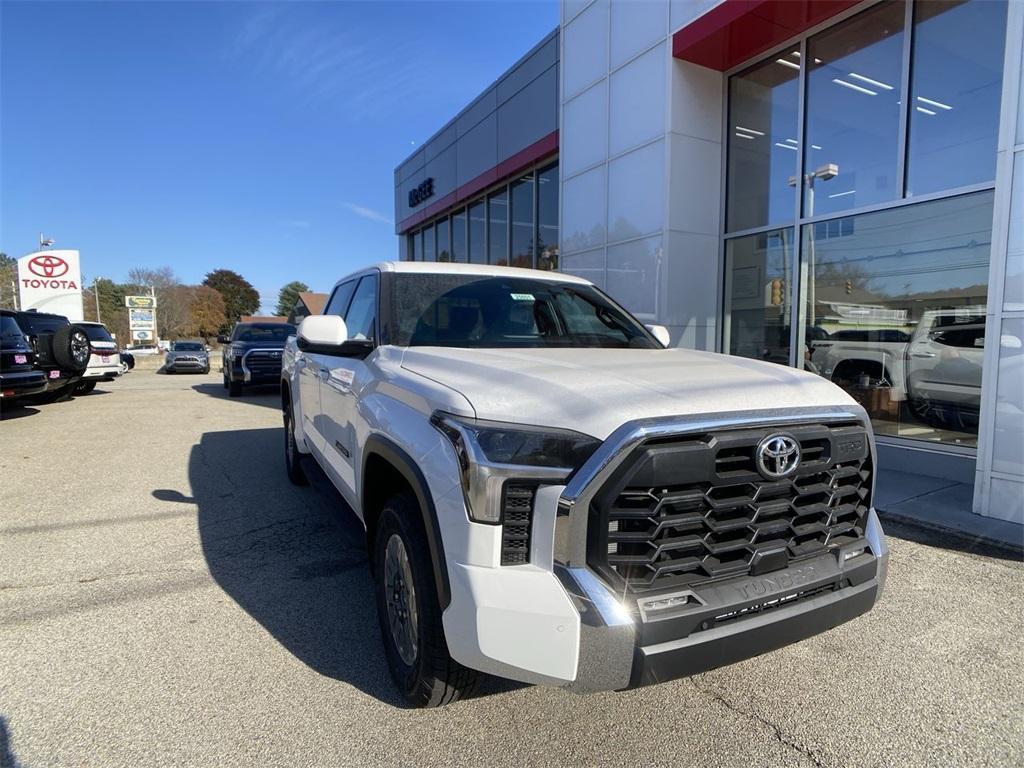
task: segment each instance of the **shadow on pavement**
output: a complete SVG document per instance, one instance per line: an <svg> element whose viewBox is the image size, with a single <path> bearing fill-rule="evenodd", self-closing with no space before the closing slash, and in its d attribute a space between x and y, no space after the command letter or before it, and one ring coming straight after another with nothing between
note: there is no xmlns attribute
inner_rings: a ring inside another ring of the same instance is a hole
<svg viewBox="0 0 1024 768"><path fill-rule="evenodd" d="M6 402L0 410L0 421L11 420L33 415L39 412L38 408L29 406L18 401L8 404Z"/></svg>
<svg viewBox="0 0 1024 768"><path fill-rule="evenodd" d="M362 524L312 460L305 462L312 486L299 488L288 483L284 468L281 428L209 432L191 450L188 467L192 496L173 489L155 489L151 495L164 502L196 503L199 538L209 571L219 586L293 655L318 673L345 682L389 705L404 706L390 679L380 635L372 581L367 562ZM477 695L491 695L523 686L518 683L484 676Z"/></svg>
<svg viewBox="0 0 1024 768"><path fill-rule="evenodd" d="M213 397L232 401L269 407L277 409L281 409L280 390L277 385L267 385L253 386L244 388L241 396L237 398L230 398L228 392L219 381L215 383L205 383L193 385L192 390Z"/></svg>
<svg viewBox="0 0 1024 768"><path fill-rule="evenodd" d="M10 746L10 739L8 729L4 718L0 715L0 768L14 768L18 765Z"/></svg>
<svg viewBox="0 0 1024 768"><path fill-rule="evenodd" d="M331 497L315 489L290 486L282 465L282 429L258 429L208 433L192 448L188 468L192 497L170 489L157 489L152 496L164 501L192 502L198 506L198 531L209 570L218 585L293 655L320 674L349 683L364 692L392 705L402 704L390 682L381 644L361 525L336 494Z"/></svg>

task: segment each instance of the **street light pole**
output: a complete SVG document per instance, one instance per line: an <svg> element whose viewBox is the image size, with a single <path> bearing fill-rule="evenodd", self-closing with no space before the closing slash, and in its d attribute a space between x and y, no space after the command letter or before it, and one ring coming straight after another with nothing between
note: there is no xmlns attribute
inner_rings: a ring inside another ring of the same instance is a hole
<svg viewBox="0 0 1024 768"><path fill-rule="evenodd" d="M100 279L98 276L94 278L94 294L96 307L97 323L101 323L100 308L99 295L98 280Z"/></svg>

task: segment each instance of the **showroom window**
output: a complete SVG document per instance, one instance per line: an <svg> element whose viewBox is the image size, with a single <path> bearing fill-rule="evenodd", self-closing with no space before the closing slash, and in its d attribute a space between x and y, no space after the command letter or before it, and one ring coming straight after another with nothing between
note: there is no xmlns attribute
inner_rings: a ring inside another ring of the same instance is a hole
<svg viewBox="0 0 1024 768"><path fill-rule="evenodd" d="M559 240L559 223L558 200L559 174L558 165L554 164L538 171L537 178L538 202L537 269L558 270Z"/></svg>
<svg viewBox="0 0 1024 768"><path fill-rule="evenodd" d="M795 215L792 183L797 171L797 154L799 83L799 46L782 51L777 57L729 79L729 115L727 184L732 191L727 206L727 231L740 231L765 225L792 222Z"/></svg>
<svg viewBox="0 0 1024 768"><path fill-rule="evenodd" d="M468 261L467 252L467 233L466 229L467 223L466 209L463 209L453 214L451 221L451 231L452 261L459 262L464 262Z"/></svg>
<svg viewBox="0 0 1024 768"><path fill-rule="evenodd" d="M468 233L469 245L469 261L473 263L487 264L486 239L486 206L483 200L469 206L469 229Z"/></svg>
<svg viewBox="0 0 1024 768"><path fill-rule="evenodd" d="M407 237L407 260L447 261L557 269L559 249L559 178L558 163L554 162L536 170L529 171L504 184L485 192L481 197L450 215L444 214Z"/></svg>
<svg viewBox="0 0 1024 768"><path fill-rule="evenodd" d="M728 86L727 178L724 257L723 348L730 353L802 367L838 383L868 410L879 436L970 448L976 445L993 206L993 194L1007 8L1005 0L883 0L842 16L836 23L794 40L730 75Z"/></svg>
<svg viewBox="0 0 1024 768"><path fill-rule="evenodd" d="M451 254L451 247L449 237L449 222L447 218L442 218L435 223L437 243L437 261L442 262L447 262L452 261Z"/></svg>
<svg viewBox="0 0 1024 768"><path fill-rule="evenodd" d="M510 265L531 268L533 264L535 224L534 217L535 210L534 199L535 177L530 173L511 184L511 256Z"/></svg>
<svg viewBox="0 0 1024 768"><path fill-rule="evenodd" d="M910 122L906 188L907 195L919 195L990 181L994 178L1005 38L1006 3L1001 0L966 2L954 0L932 0L915 5Z"/></svg>
<svg viewBox="0 0 1024 768"><path fill-rule="evenodd" d="M488 195L488 225L489 263L496 265L508 265L508 194L507 187Z"/></svg>
<svg viewBox="0 0 1024 768"><path fill-rule="evenodd" d="M434 226L429 226L423 229L423 260L431 262L436 261L436 244L434 230Z"/></svg>

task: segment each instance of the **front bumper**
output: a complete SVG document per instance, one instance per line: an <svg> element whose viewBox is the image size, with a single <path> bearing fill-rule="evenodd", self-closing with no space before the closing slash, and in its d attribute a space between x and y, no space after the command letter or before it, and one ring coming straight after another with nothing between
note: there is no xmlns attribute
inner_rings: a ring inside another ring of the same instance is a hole
<svg viewBox="0 0 1024 768"><path fill-rule="evenodd" d="M177 372L201 372L209 370L210 365L208 360L175 360L166 363L165 369Z"/></svg>
<svg viewBox="0 0 1024 768"><path fill-rule="evenodd" d="M501 566L502 527L468 523L460 486L433 495L444 539L452 598L442 617L451 655L468 667L525 682L558 685L577 692L624 689L687 676L752 657L810 637L868 612L879 598L887 577L888 549L874 508L867 509L860 539L814 556L790 561L788 568L708 581L683 590L664 589L630 598L616 594L586 561L590 500L614 469L623 448L611 439L565 486L540 486L533 508L529 565ZM435 489L443 478L458 477L454 453L446 444L423 457L423 469ZM774 424L777 420L837 418L867 420L858 408L765 415L760 423ZM751 412L739 420L744 424L756 421L763 412Z"/></svg>
<svg viewBox="0 0 1024 768"><path fill-rule="evenodd" d="M678 607L647 615L642 607L626 611L597 579L588 584L570 571L563 580L574 595L582 619L578 674L568 687L579 692L636 687L692 675L747 659L820 634L869 611L881 595L888 573L888 550L874 509L869 514L866 551L843 562L847 550L840 550L763 575L722 581L675 596L689 598ZM602 603L616 606L618 614L598 607ZM674 596L662 594L655 599L663 601Z"/></svg>
<svg viewBox="0 0 1024 768"><path fill-rule="evenodd" d="M44 371L34 370L0 373L0 398L9 399L42 393L47 389L47 380Z"/></svg>

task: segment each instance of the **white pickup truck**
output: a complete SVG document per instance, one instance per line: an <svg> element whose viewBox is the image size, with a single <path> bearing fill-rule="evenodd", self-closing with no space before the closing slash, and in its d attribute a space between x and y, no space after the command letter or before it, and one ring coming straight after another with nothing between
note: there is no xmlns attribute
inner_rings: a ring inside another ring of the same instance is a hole
<svg viewBox="0 0 1024 768"><path fill-rule="evenodd" d="M322 315L307 317L285 347L282 377L286 467L292 482L305 483L305 453L313 457L364 523L383 640L393 677L410 705L435 707L470 692L479 672L580 691L617 690L673 679L745 659L827 630L871 610L886 581L888 551L873 505L874 439L865 412L838 387L813 374L749 359L670 348L664 327L646 327L589 282L561 273L449 263L389 262L370 267L337 282Z"/></svg>

